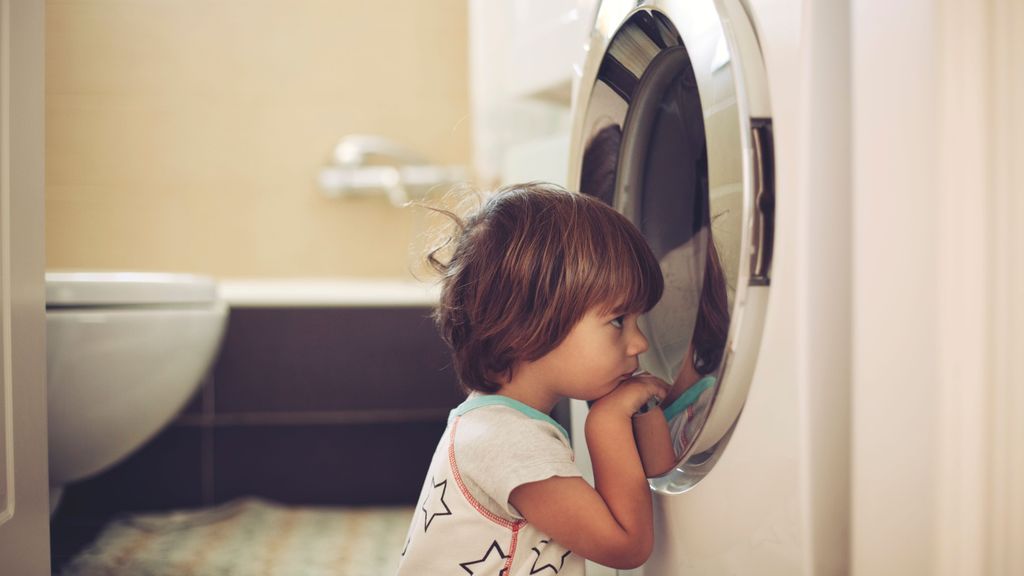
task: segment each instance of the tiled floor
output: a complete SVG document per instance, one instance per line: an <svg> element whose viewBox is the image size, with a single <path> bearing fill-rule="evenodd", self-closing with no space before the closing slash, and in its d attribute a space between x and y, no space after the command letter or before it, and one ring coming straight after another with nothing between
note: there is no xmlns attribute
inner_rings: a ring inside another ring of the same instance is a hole
<svg viewBox="0 0 1024 576"><path fill-rule="evenodd" d="M62 576L123 575L146 574L154 576L192 574L199 576L226 575L244 576L262 574L278 576L311 575L379 576L394 573L413 512L413 507L368 507L352 508L283 506L264 500L248 498L233 501L214 508L154 514L138 514L122 518L108 525L93 544L81 551L61 572Z"/></svg>

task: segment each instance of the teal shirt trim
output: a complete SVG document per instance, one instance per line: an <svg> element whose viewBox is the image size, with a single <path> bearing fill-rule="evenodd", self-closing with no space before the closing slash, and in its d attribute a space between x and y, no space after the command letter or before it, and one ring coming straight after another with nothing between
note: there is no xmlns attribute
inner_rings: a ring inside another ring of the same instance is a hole
<svg viewBox="0 0 1024 576"><path fill-rule="evenodd" d="M457 417L461 416L475 409L487 406L499 405L514 409L534 419L549 423L557 428L568 441L570 435L561 425L549 416L517 400L497 394L471 396L450 412L448 420L449 424Z"/></svg>
<svg viewBox="0 0 1024 576"><path fill-rule="evenodd" d="M667 420L671 420L694 403L704 391L713 386L716 382L715 377L709 375L701 379L687 390L683 394L664 409L664 415Z"/></svg>

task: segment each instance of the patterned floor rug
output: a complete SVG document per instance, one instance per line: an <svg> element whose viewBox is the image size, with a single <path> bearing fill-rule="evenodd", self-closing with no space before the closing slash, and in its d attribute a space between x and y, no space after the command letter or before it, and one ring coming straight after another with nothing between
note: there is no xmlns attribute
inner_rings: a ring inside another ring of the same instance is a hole
<svg viewBox="0 0 1024 576"><path fill-rule="evenodd" d="M285 506L258 499L240 499L214 508L157 514L134 515L117 520L105 528L96 541L71 560L61 574L65 576L123 575L268 576L377 576L394 574L413 510L409 507L331 508Z"/></svg>

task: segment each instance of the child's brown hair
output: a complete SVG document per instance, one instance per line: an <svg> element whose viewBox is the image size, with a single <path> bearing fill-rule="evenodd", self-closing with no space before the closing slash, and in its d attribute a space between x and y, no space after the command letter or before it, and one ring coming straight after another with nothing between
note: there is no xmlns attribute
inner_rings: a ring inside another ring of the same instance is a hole
<svg viewBox="0 0 1024 576"><path fill-rule="evenodd" d="M692 341L693 351L693 365L696 372L703 376L716 371L720 365L727 341L730 317L726 287L726 280L714 242L709 237L703 284Z"/></svg>
<svg viewBox="0 0 1024 576"><path fill-rule="evenodd" d="M570 192L552 184L534 182L504 187L488 198L482 207L464 221L451 214L460 228L450 240L454 250L448 262L440 262L437 249L427 259L442 275L441 299L435 317L441 335L451 349L460 384L468 391L496 392L510 377L516 362L537 360L558 346L587 311L598 305L608 312L637 313L649 311L662 296L663 279L659 264L638 229L614 209L594 198Z"/></svg>

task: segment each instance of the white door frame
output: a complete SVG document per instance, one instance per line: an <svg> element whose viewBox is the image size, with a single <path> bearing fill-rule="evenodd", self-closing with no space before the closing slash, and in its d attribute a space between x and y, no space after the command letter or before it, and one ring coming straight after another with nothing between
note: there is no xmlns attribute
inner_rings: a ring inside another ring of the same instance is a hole
<svg viewBox="0 0 1024 576"><path fill-rule="evenodd" d="M45 362L44 139L44 1L40 0L0 0L0 557L4 572L29 576L50 574L49 541L49 515Z"/></svg>

